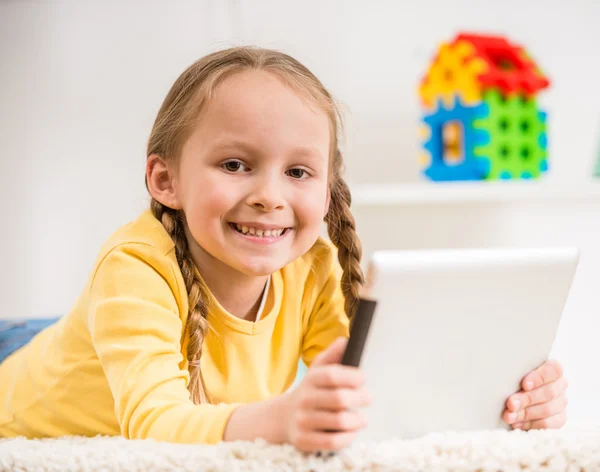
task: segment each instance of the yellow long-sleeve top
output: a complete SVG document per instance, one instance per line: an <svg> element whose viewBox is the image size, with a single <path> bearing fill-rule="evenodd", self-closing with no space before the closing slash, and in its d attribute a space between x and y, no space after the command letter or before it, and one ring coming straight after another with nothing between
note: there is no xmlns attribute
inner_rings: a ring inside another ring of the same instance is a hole
<svg viewBox="0 0 600 472"><path fill-rule="evenodd" d="M242 320L227 312L211 294L208 322L212 328L206 336L201 361L202 372L212 400L211 404L194 405L190 399L187 351L188 339L182 337L188 313L187 291L176 259L173 242L164 227L146 210L139 218L118 230L104 245L81 295L70 312L0 364L0 437L55 437L65 435L122 435L128 438L144 438L183 443L215 443L221 441L230 414L241 404L263 400L284 392L293 384L300 357L308 364L337 337L349 335L340 285L341 270L331 245L320 238L309 252L272 275L270 288L262 317L258 322Z"/></svg>

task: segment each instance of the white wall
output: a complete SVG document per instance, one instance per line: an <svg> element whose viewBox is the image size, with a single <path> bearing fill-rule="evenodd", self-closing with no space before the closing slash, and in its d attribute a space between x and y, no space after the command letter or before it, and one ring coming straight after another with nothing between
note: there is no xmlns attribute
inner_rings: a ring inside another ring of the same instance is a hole
<svg viewBox="0 0 600 472"><path fill-rule="evenodd" d="M286 50L311 68L347 108L347 138L344 148L351 183L418 182L417 151L418 104L415 89L439 41L450 38L459 30L500 32L525 45L552 79L554 87L541 97L548 111L551 172L547 182L567 191L580 187L590 175L600 136L599 62L595 60L600 42L600 2L589 0L568 2L533 0L479 1L475 0L387 1L206 1L186 2L149 1L94 2L65 0L52 2L0 1L0 197L4 203L2 223L0 317L49 316L66 313L82 288L99 246L115 228L136 216L148 203L143 181L146 139L159 106L175 78L196 58L225 46L251 43ZM598 328L595 284L600 274L600 257L595 245L600 228L597 205L588 203L490 204L476 203L464 206L400 205L384 208L356 207L359 228L367 250L380 246L412 247L534 244L538 242L574 242L585 246L581 269L554 351L567 366L571 381L571 417L600 423L600 408L593 397L600 387L597 365L600 349L593 341Z"/></svg>

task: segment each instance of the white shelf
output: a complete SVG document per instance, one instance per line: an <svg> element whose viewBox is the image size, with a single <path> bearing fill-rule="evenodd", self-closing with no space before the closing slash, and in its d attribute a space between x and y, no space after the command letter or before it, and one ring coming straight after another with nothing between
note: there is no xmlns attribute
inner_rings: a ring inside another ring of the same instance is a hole
<svg viewBox="0 0 600 472"><path fill-rule="evenodd" d="M467 182L432 182L397 184L384 183L380 184L359 184L351 186L353 207L413 205L446 205L515 202L571 202L575 201L586 202L600 202L600 178L597 182L592 181L581 184L576 183L564 184L553 183L545 181L503 181L483 182L479 181Z"/></svg>

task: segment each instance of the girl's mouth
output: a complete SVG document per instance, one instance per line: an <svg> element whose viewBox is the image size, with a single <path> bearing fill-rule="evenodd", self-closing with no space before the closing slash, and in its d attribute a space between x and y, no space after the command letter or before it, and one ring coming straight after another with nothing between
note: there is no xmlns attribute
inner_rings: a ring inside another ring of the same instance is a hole
<svg viewBox="0 0 600 472"><path fill-rule="evenodd" d="M235 223L229 223L229 225L234 231L248 239L256 241L273 242L279 240L287 234L292 228L279 228L265 229L246 226Z"/></svg>

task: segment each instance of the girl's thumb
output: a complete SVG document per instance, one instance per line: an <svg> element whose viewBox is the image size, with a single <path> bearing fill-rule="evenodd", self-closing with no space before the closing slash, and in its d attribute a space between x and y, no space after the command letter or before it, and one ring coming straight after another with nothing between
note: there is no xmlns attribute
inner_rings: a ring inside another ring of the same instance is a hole
<svg viewBox="0 0 600 472"><path fill-rule="evenodd" d="M313 360L312 366L332 364L341 363L342 358L349 338L343 337L338 338L332 343Z"/></svg>

